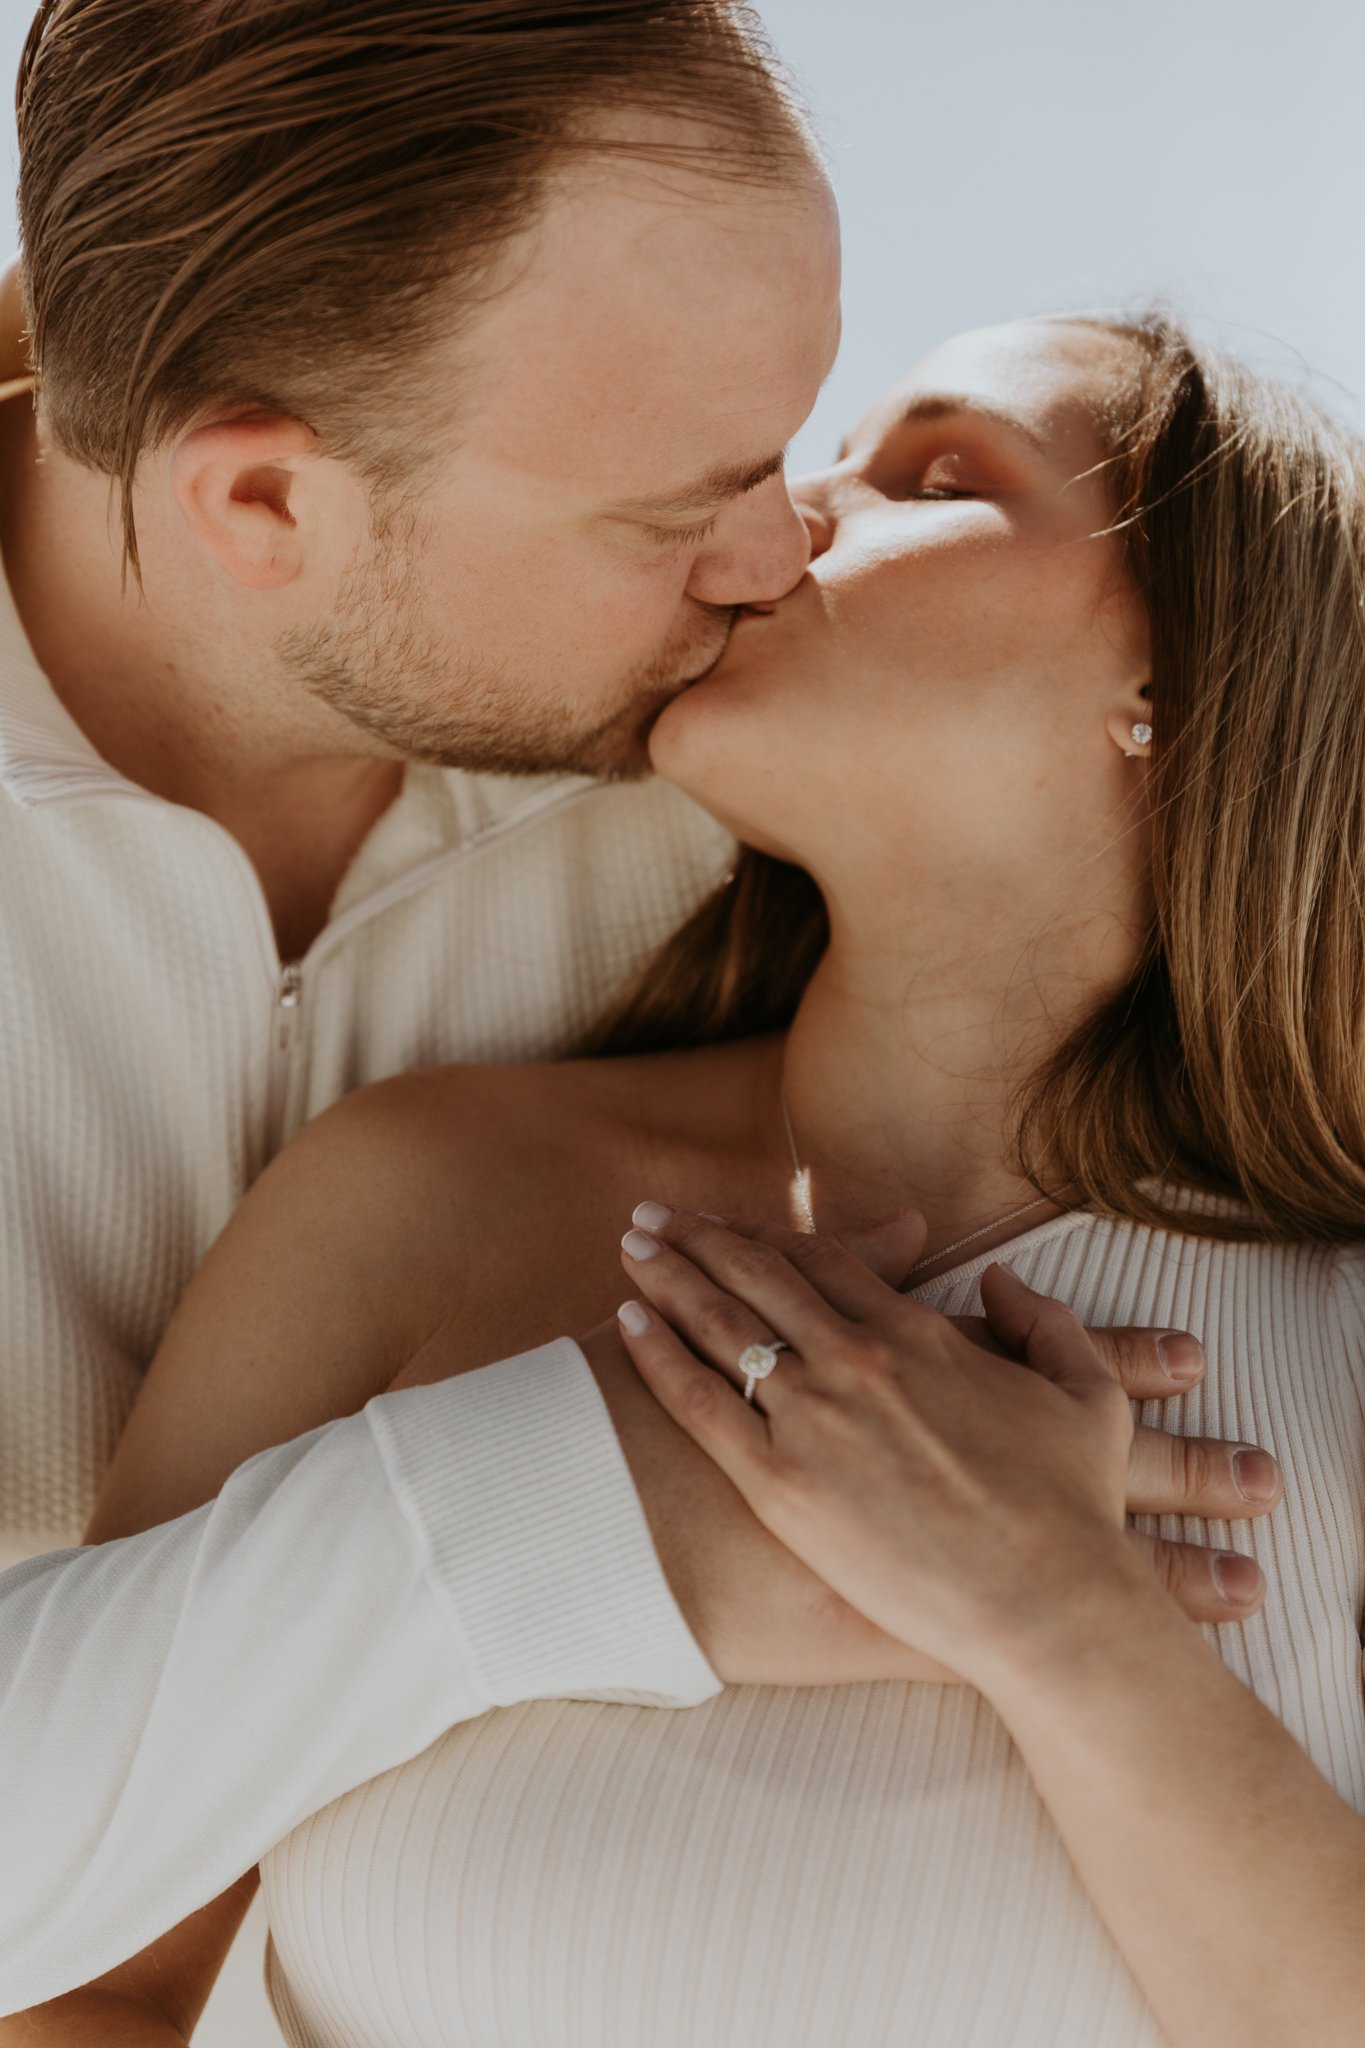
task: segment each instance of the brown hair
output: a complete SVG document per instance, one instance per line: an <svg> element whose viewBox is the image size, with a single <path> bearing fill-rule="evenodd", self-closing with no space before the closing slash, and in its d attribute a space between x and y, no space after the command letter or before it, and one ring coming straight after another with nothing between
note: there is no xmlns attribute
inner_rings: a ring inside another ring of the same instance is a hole
<svg viewBox="0 0 1365 2048"><path fill-rule="evenodd" d="M308 421L328 454L353 464L379 497L415 489L452 408L436 420L426 351L486 290L509 240L530 223L549 174L575 152L620 153L693 164L717 175L777 180L812 148L807 119L750 9L727 0L104 0L43 0L27 36L16 87L23 295L44 430L61 452L111 477L123 496L124 566L139 567L131 491L141 451L207 418L263 407ZM592 128L598 112L620 108L692 115L696 140L608 142Z"/></svg>
<svg viewBox="0 0 1365 2048"><path fill-rule="evenodd" d="M1151 624L1155 913L1141 963L1127 987L1072 1034L1019 1094L1012 1137L1019 1166L1032 1181L1077 1183L1080 1202L1098 1211L1208 1236L1342 1240L1365 1233L1365 445L1291 390L1196 342L1175 321L1157 313L1135 321L1092 322L1132 343L1106 421L1114 527ZM805 873L744 848L729 883L702 906L594 1039L593 1051L627 1051L736 1036L788 1024L828 938L823 902ZM1235 1198L1249 1215L1188 1208L1182 1188Z"/></svg>

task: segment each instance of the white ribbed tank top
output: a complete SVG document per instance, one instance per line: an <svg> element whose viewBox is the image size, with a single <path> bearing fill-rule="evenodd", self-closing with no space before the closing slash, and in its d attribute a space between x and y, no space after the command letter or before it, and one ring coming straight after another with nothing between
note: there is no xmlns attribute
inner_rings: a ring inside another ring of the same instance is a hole
<svg viewBox="0 0 1365 2048"><path fill-rule="evenodd" d="M689 1710L569 1701L531 1701L455 1727L416 1759L354 1790L296 1829L263 1861L267 1986L291 2048L1159 2048L1165 2037L1080 1882L1003 1724L981 1696L966 1687L886 1682L816 1690L737 1687ZM1142 1404L1139 1422L1263 1443L1283 1464L1287 1497L1267 1518L1230 1524L1143 1516L1136 1526L1253 1553L1269 1583L1263 1611L1248 1622L1204 1630L1230 1667L1276 1713L1343 1797L1365 1815L1365 1729L1360 1622L1365 1595L1365 1254L1316 1248L1214 1245L1081 1215L1051 1220L1009 1245L1008 1259L1032 1285L1068 1301L1086 1321L1186 1328L1202 1337L1210 1361L1204 1382L1183 1400ZM917 1291L947 1312L979 1312L978 1279L989 1253Z"/></svg>

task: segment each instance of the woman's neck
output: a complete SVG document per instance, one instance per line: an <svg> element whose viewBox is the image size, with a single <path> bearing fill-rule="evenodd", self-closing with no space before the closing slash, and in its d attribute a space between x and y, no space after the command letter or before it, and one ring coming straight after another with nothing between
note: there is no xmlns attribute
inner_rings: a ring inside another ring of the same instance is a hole
<svg viewBox="0 0 1365 2048"><path fill-rule="evenodd" d="M908 1206L924 1212L930 1231L917 1271L932 1272L936 1256L968 1233L1000 1221L973 1245L985 1251L1070 1206L1063 1175L1039 1161L1041 1187L1062 1200L1044 1203L1014 1162L1010 1143L1020 1088L1088 1013L1127 979L1135 957L1134 918L1088 906L1085 915L1046 925L1017 900L976 916L920 916L911 935L879 902L875 916L846 916L830 902L831 943L800 1005L773 1076L775 1142L788 1149L778 1093L783 1090L817 1228L836 1231ZM1026 1204L1028 1213L1000 1223Z"/></svg>

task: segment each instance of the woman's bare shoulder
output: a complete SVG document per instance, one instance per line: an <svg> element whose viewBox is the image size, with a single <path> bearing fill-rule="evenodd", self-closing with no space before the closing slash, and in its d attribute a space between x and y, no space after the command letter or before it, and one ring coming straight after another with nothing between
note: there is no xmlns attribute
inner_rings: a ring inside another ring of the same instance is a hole
<svg viewBox="0 0 1365 2048"><path fill-rule="evenodd" d="M504 1356L559 1334L577 1334L613 1312L620 1290L619 1241L636 1202L650 1197L684 1202L707 1191L696 1179L696 1162L724 1126L731 1052L727 1049L507 1065L449 1065L400 1075L344 1098L311 1128L315 1162L297 1162L314 1186L365 1183L387 1238L401 1214L411 1219L408 1233L386 1252L379 1286L388 1297L400 1291L407 1355L458 1320L458 1352L473 1363Z"/></svg>
<svg viewBox="0 0 1365 2048"><path fill-rule="evenodd" d="M635 1201L651 1195L671 1200L670 1164L683 1154L699 1113L716 1118L716 1069L697 1054L513 1065L452 1065L410 1072L351 1092L310 1122L268 1166L229 1220L184 1295L151 1364L102 1486L86 1542L132 1532L199 1506L247 1456L363 1407L440 1334L446 1371L468 1369L601 1324L620 1299L619 1239Z"/></svg>
<svg viewBox="0 0 1365 2048"><path fill-rule="evenodd" d="M390 1193L398 1182L409 1198L419 1186L475 1229L488 1215L487 1196L496 1188L509 1197L533 1197L536 1189L575 1173L584 1156L607 1158L626 1133L639 1133L650 1123L650 1092L643 1060L613 1060L496 1064L451 1064L412 1071L363 1087L340 1099L305 1128L290 1148L295 1172L330 1178L337 1169L364 1174L370 1185Z"/></svg>
<svg viewBox="0 0 1365 2048"><path fill-rule="evenodd" d="M356 1090L313 1119L270 1163L239 1204L195 1274L163 1335L101 1486L85 1541L95 1542L150 1526L203 1504L246 1457L364 1407L441 1326L455 1327L478 1364L528 1347L523 1332L534 1315L535 1286L508 1284L508 1260L497 1253L535 1193L533 1136L546 1114L565 1135L564 1158L582 1147L590 1118L580 1093L527 1070L448 1067L413 1073Z"/></svg>

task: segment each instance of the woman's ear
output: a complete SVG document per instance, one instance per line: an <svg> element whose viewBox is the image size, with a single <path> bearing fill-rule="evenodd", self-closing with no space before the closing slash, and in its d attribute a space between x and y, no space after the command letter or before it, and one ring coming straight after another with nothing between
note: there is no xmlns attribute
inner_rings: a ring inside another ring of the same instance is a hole
<svg viewBox="0 0 1365 2048"><path fill-rule="evenodd" d="M1150 756L1153 735L1150 681L1144 681L1112 708L1106 722L1108 735L1128 759Z"/></svg>

